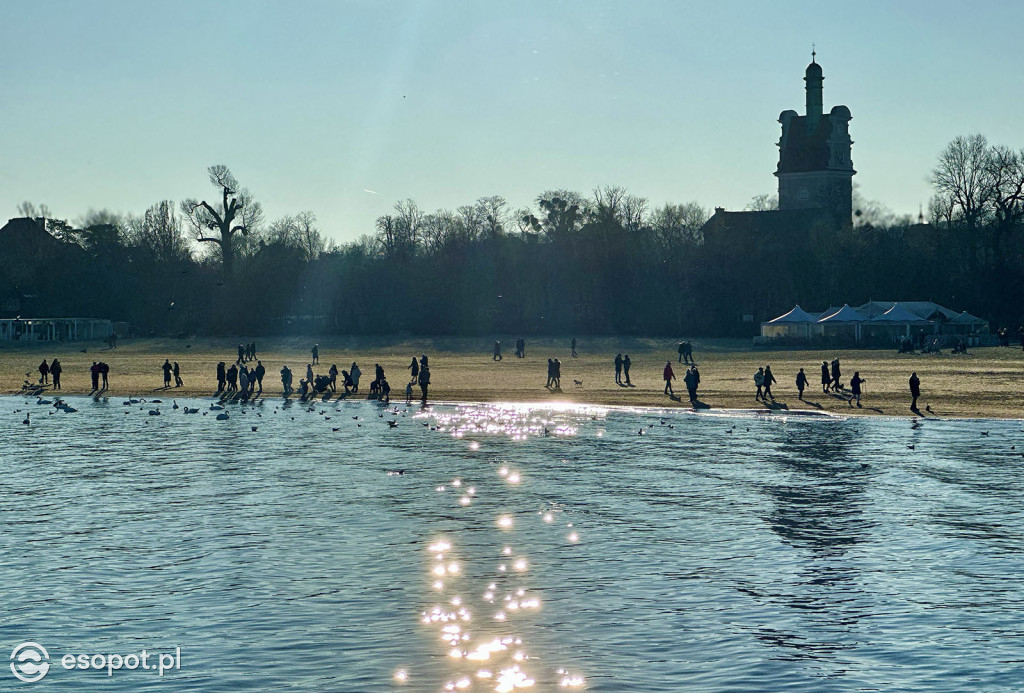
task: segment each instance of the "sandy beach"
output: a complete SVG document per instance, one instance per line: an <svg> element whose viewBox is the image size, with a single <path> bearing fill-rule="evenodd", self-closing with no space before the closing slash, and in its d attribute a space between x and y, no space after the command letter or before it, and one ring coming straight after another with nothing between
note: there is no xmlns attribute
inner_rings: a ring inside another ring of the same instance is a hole
<svg viewBox="0 0 1024 693"><path fill-rule="evenodd" d="M768 409L754 398L753 375L759 366L770 364L779 384L775 385L776 410L806 410L848 414L910 416L908 382L911 371L917 371L923 393L919 405L924 416L1012 418L1024 417L1024 353L1019 348L983 347L968 354L898 354L893 350L754 350L746 340L693 340L694 356L701 374L699 401L713 408ZM405 339L336 337L319 339L320 365L314 371L325 374L332 363L345 370L356 360L363 372L361 392L367 391L375 362L384 366L396 400L403 400L412 355L429 354L432 374L431 401L567 402L650 407L690 407L682 380L685 367L677 362L676 341L661 339L579 338L577 359L570 356L569 338L527 338L525 359L513 357L515 337L502 339L504 360L492 360L492 341L478 338L411 338ZM0 346L0 390L11 395L21 392L25 382L38 383L40 361L59 358L63 366L63 395L90 394L89 368L94 360L110 364L110 396L134 395L149 398L212 397L216 389L215 370L218 360L230 363L237 357L237 340L195 339L122 339L115 350L98 343L6 343ZM296 385L305 372L314 338L277 338L257 341L258 356L267 370L264 397L281 396L280 369L286 363L294 372ZM865 379L862 410L851 407L846 398L821 393L820 362L837 357L842 361L842 380L847 386L855 370ZM613 361L616 353L630 354L632 388L615 385ZM179 363L185 387L164 389L161 367L165 358ZM562 363L561 391L545 389L547 358L559 358ZM678 379L672 383L681 402L663 395L662 369L670 359ZM802 366L811 382L802 402L796 394L795 375Z"/></svg>

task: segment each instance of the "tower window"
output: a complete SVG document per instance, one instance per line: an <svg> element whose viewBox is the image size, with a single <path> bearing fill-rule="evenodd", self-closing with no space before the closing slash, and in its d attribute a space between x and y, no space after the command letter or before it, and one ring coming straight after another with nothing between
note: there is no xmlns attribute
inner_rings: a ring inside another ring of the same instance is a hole
<svg viewBox="0 0 1024 693"><path fill-rule="evenodd" d="M807 188L801 188L798 194L798 199L801 201L807 201L809 198L809 193Z"/></svg>

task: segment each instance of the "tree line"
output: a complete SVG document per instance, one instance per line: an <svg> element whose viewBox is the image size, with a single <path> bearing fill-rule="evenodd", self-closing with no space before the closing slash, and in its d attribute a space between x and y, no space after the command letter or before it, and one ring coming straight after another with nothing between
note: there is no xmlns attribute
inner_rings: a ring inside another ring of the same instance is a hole
<svg viewBox="0 0 1024 693"><path fill-rule="evenodd" d="M750 336L761 323L799 303L808 310L873 300L932 300L988 318L994 326L1024 323L1024 152L989 144L982 135L955 138L940 155L931 176L934 192L926 219L898 218L879 204L855 198L855 224L842 229L812 226L788 233L714 237L705 225L711 212L695 201L652 208L648 200L619 187L601 187L586 195L570 190L544 190L530 208L514 209L500 196L485 197L457 208L425 212L412 200L398 201L369 234L339 246L327 241L312 210L268 222L257 199L223 166L209 167L210 200L159 201L139 216L90 211L77 223L47 218L46 227L62 249L41 268L0 277L0 292L34 297L38 314L94 316L126 321L142 334L267 334L310 331L358 334L596 334ZM776 200L764 194L753 199L747 209L772 210ZM22 216L48 217L48 210L25 203Z"/></svg>

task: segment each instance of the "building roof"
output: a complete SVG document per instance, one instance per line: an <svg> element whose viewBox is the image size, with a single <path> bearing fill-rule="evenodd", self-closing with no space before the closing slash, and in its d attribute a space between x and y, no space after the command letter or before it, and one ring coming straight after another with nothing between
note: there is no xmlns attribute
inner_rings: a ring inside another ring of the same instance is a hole
<svg viewBox="0 0 1024 693"><path fill-rule="evenodd" d="M988 321L984 320L965 311L949 319L949 322L963 324L987 324Z"/></svg>
<svg viewBox="0 0 1024 693"><path fill-rule="evenodd" d="M887 311L871 318L871 322L888 323L919 323L928 321L905 308L900 303L896 303Z"/></svg>
<svg viewBox="0 0 1024 693"><path fill-rule="evenodd" d="M957 316L957 312L930 301L901 301L898 305L914 314L919 318L927 320L938 318L945 320L949 320ZM857 310L871 318L885 313L895 306L897 302L887 301L870 301L857 307Z"/></svg>

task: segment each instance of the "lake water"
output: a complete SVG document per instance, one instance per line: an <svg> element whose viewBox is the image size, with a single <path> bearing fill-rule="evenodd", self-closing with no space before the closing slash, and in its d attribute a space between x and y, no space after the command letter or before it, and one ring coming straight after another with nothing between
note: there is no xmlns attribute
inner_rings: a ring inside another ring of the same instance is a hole
<svg viewBox="0 0 1024 693"><path fill-rule="evenodd" d="M0 489L0 647L31 641L47 648L51 670L31 688L5 672L0 688L100 690L547 691L713 691L1020 690L1024 687L1024 425L1019 421L927 421L674 412L598 408L473 405L381 409L370 402L229 407L230 419L217 421L208 401L177 401L201 413L159 405L69 398L77 413L59 412L21 397L0 398L3 485ZM64 669L63 655L171 653L180 647L180 670Z"/></svg>

